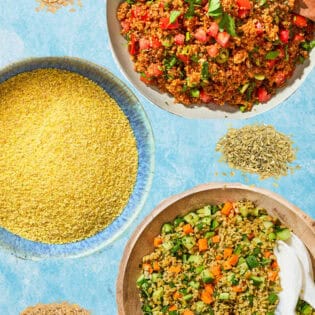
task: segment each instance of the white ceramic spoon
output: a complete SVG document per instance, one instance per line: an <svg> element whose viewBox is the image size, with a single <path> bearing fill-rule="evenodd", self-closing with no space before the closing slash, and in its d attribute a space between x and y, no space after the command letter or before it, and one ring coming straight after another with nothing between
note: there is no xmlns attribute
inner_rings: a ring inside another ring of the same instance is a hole
<svg viewBox="0 0 315 315"><path fill-rule="evenodd" d="M309 304L315 309L315 283L314 283L312 263L308 251L303 243L295 234L291 233L291 238L287 241L286 241L289 246L293 249L297 256L299 260L302 267L303 278L302 279L302 289L300 293L301 299L305 301Z"/></svg>
<svg viewBox="0 0 315 315"><path fill-rule="evenodd" d="M275 314L278 315L294 315L297 313L295 311L296 307L302 287L302 280L303 274L301 265L294 250L288 245L282 241L278 241L274 251L280 270L279 277L280 275L280 283L283 290L278 294L279 300Z"/></svg>

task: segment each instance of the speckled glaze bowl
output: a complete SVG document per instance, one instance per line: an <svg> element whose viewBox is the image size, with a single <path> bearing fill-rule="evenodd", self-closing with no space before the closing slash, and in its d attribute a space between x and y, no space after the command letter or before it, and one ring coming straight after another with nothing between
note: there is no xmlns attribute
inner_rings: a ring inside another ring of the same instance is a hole
<svg viewBox="0 0 315 315"><path fill-rule="evenodd" d="M121 71L130 82L140 93L157 106L169 112L182 117L198 119L216 119L220 118L237 119L246 119L268 111L279 105L292 95L302 84L306 78L311 72L315 64L315 49L312 50L309 60L305 61L303 65L298 65L292 77L287 81L286 86L278 90L276 95L271 98L267 103L255 105L251 111L243 113L236 107L227 105L219 106L210 103L207 107L203 106L187 107L179 103L174 103L174 98L168 94L162 93L156 89L148 86L140 80L140 74L135 72L133 63L128 52L126 41L120 33L121 27L117 18L117 7L125 0L106 0L107 20L107 26L113 54L117 64Z"/></svg>
<svg viewBox="0 0 315 315"><path fill-rule="evenodd" d="M239 200L244 198L254 201L259 207L263 207L273 216L277 217L297 235L304 242L310 253L315 272L315 248L314 244L315 236L315 221L309 217L301 210L284 199L280 196L267 190L235 183L207 183L199 186L174 196L170 197L159 204L139 225L131 237L125 249L118 274L116 294L119 315L143 315L139 296L139 292L136 286L136 280L139 276L140 271L139 266L143 257L154 250L153 242L153 238L160 233L161 226L165 223L173 220L179 215L183 215L192 210L197 209L205 205L222 203L228 200Z"/></svg>
<svg viewBox="0 0 315 315"><path fill-rule="evenodd" d="M152 181L154 165L154 142L152 130L144 109L135 96L125 84L104 68L92 63L78 58L62 57L44 57L24 60L10 65L0 71L0 83L20 73L42 68L54 68L71 71L82 75L93 81L103 88L118 104L128 119L135 136L138 150L139 158L138 172L136 182L128 203L119 217L114 220L107 228L93 236L81 241L59 245L54 245L31 241L25 239L13 234L0 227L0 247L8 250L12 253L20 257L30 259L37 259L55 257L61 258L66 257L75 257L84 256L101 249L116 239L129 225L137 215L142 208L149 192Z"/></svg>

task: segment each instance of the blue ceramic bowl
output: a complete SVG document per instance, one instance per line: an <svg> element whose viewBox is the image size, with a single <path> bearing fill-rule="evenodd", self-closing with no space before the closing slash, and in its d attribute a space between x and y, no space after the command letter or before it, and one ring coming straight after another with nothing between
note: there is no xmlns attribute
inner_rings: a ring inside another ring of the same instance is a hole
<svg viewBox="0 0 315 315"><path fill-rule="evenodd" d="M45 57L43 58L33 58L12 64L0 71L0 83L20 73L42 68L54 68L71 71L85 76L99 85L117 102L127 117L133 130L136 139L139 158L138 172L136 182L128 203L119 217L114 220L107 228L93 236L81 241L59 245L54 245L38 242L30 241L11 233L0 227L0 246L8 250L12 253L20 257L30 259L37 259L55 257L75 257L84 256L101 249L116 239L129 225L137 215L142 208L144 204L152 183L154 163L154 142L152 130L150 124L142 106L136 97L125 84L104 68L84 60L76 58L64 57Z"/></svg>

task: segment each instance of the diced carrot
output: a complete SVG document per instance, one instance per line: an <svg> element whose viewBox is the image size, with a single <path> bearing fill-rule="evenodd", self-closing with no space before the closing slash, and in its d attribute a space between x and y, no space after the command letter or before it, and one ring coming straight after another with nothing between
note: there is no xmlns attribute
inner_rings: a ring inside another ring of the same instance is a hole
<svg viewBox="0 0 315 315"><path fill-rule="evenodd" d="M192 233L193 233L193 229L191 225L189 224L187 224L183 226L183 231L186 235Z"/></svg>
<svg viewBox="0 0 315 315"><path fill-rule="evenodd" d="M221 213L227 216L228 216L233 208L233 204L230 202L226 202L223 207L221 211Z"/></svg>
<svg viewBox="0 0 315 315"><path fill-rule="evenodd" d="M220 241L220 236L218 235L214 235L212 238L212 242L215 243L219 243Z"/></svg>
<svg viewBox="0 0 315 315"><path fill-rule="evenodd" d="M181 271L181 267L179 266L171 266L169 269L169 271L175 273L179 273Z"/></svg>
<svg viewBox="0 0 315 315"><path fill-rule="evenodd" d="M271 266L273 269L277 269L278 268L278 264L276 260L272 260L274 261L272 262Z"/></svg>
<svg viewBox="0 0 315 315"><path fill-rule="evenodd" d="M217 260L217 261L222 259L224 257L220 254L216 255L215 259Z"/></svg>
<svg viewBox="0 0 315 315"><path fill-rule="evenodd" d="M155 271L159 271L160 269L160 267L157 261L154 261L153 264L153 270Z"/></svg>
<svg viewBox="0 0 315 315"><path fill-rule="evenodd" d="M157 237L155 237L154 240L154 247L157 247L163 243L163 241L161 237L159 236Z"/></svg>
<svg viewBox="0 0 315 315"><path fill-rule="evenodd" d="M221 275L221 267L219 265L216 265L212 266L210 270L212 274L216 277Z"/></svg>
<svg viewBox="0 0 315 315"><path fill-rule="evenodd" d="M214 300L211 294L205 290L203 290L201 294L201 300L206 304L211 304Z"/></svg>
<svg viewBox="0 0 315 315"><path fill-rule="evenodd" d="M229 247L230 248L225 248L224 251L224 259L226 259L232 255L233 251L233 249Z"/></svg>
<svg viewBox="0 0 315 315"><path fill-rule="evenodd" d="M207 239L203 238L204 239L199 239L198 242L199 251L201 252L207 250L208 248L208 244Z"/></svg>
<svg viewBox="0 0 315 315"><path fill-rule="evenodd" d="M173 305L169 307L169 311L173 311L177 310L177 306L175 305Z"/></svg>
<svg viewBox="0 0 315 315"><path fill-rule="evenodd" d="M230 261L225 261L223 264L223 268L224 270L228 270L232 269L232 267L230 263L228 262Z"/></svg>
<svg viewBox="0 0 315 315"><path fill-rule="evenodd" d="M212 284L205 284L205 291L206 291L212 295L214 291L214 288Z"/></svg>
<svg viewBox="0 0 315 315"><path fill-rule="evenodd" d="M243 292L244 288L240 286L232 286L232 291L238 293L239 292Z"/></svg>
<svg viewBox="0 0 315 315"><path fill-rule="evenodd" d="M235 266L237 263L239 258L238 255L234 254L228 259L228 263L229 262L231 266Z"/></svg>
<svg viewBox="0 0 315 315"><path fill-rule="evenodd" d="M269 271L268 274L268 278L269 280L274 282L275 281L276 281L278 275L278 271Z"/></svg>
<svg viewBox="0 0 315 315"><path fill-rule="evenodd" d="M194 313L192 311L188 310L184 310L183 314L181 315L194 315Z"/></svg>
<svg viewBox="0 0 315 315"><path fill-rule="evenodd" d="M264 253L264 257L267 258L269 258L270 257L272 253L269 251L265 251Z"/></svg>
<svg viewBox="0 0 315 315"><path fill-rule="evenodd" d="M177 300L182 297L182 294L177 291L173 294L174 301L175 300Z"/></svg>
<svg viewBox="0 0 315 315"><path fill-rule="evenodd" d="M148 271L150 273L154 272L153 271L153 269L151 265L152 264L147 263L144 263L142 266L143 270Z"/></svg>

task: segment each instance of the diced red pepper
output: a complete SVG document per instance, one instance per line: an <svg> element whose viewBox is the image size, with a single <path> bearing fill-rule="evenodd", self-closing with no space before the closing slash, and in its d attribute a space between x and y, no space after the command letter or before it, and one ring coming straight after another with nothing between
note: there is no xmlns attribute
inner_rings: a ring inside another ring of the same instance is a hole
<svg viewBox="0 0 315 315"><path fill-rule="evenodd" d="M282 43L287 44L289 40L289 30L285 30L287 29L284 30L280 30L279 37Z"/></svg>
<svg viewBox="0 0 315 315"><path fill-rule="evenodd" d="M216 36L216 40L223 48L227 47L230 37L230 35L226 32L225 31L223 32L218 33L217 38Z"/></svg>
<svg viewBox="0 0 315 315"><path fill-rule="evenodd" d="M130 22L125 20L121 21L121 24L123 32L126 33L130 30Z"/></svg>
<svg viewBox="0 0 315 315"><path fill-rule="evenodd" d="M267 60L266 63L268 68L271 69L274 67L277 61L276 59L272 60Z"/></svg>
<svg viewBox="0 0 315 315"><path fill-rule="evenodd" d="M243 9L239 9L238 12L238 17L244 19L242 18L246 18L249 14L250 10Z"/></svg>
<svg viewBox="0 0 315 315"><path fill-rule="evenodd" d="M150 41L150 44L151 48L158 48L162 46L162 43L160 41L157 37L152 37Z"/></svg>
<svg viewBox="0 0 315 315"><path fill-rule="evenodd" d="M287 78L286 74L282 71L278 71L275 75L275 84L276 82L277 86L280 86L284 84Z"/></svg>
<svg viewBox="0 0 315 315"><path fill-rule="evenodd" d="M158 77L162 75L163 73L162 69L161 71L161 66L158 64L153 63L151 64L150 64L148 68L147 73L146 73L148 77Z"/></svg>
<svg viewBox="0 0 315 315"><path fill-rule="evenodd" d="M256 29L257 36L258 35L260 35L264 33L264 27L262 23L258 21L255 25Z"/></svg>
<svg viewBox="0 0 315 315"><path fill-rule="evenodd" d="M202 28L198 28L195 33L194 35L196 39L202 43L204 43L208 41L208 37L206 31Z"/></svg>
<svg viewBox="0 0 315 315"><path fill-rule="evenodd" d="M170 29L176 29L179 27L179 23L177 18L176 21L174 23L170 23L170 19L168 17L164 17L160 19L160 26L163 30Z"/></svg>
<svg viewBox="0 0 315 315"><path fill-rule="evenodd" d="M184 45L185 39L185 35L181 34L176 34L174 38L174 41L176 45Z"/></svg>
<svg viewBox="0 0 315 315"><path fill-rule="evenodd" d="M246 10L250 10L251 8L251 4L249 0L237 0L237 4L239 8L239 9Z"/></svg>
<svg viewBox="0 0 315 315"><path fill-rule="evenodd" d="M211 99L211 96L208 94L203 90L200 91L200 96L199 96L201 101L204 103L210 103Z"/></svg>
<svg viewBox="0 0 315 315"><path fill-rule="evenodd" d="M298 42L303 41L305 40L305 38L303 34L296 34L294 37L294 41L300 41Z"/></svg>
<svg viewBox="0 0 315 315"><path fill-rule="evenodd" d="M212 22L210 26L207 30L207 34L215 38L217 35L219 30L219 26L216 22Z"/></svg>
<svg viewBox="0 0 315 315"><path fill-rule="evenodd" d="M190 63L189 62L189 56L188 55L180 54L179 53L178 57L180 60L186 64Z"/></svg>
<svg viewBox="0 0 315 315"><path fill-rule="evenodd" d="M211 45L207 47L207 52L209 56L213 58L217 56L219 51L219 50L216 44L212 45Z"/></svg>
<svg viewBox="0 0 315 315"><path fill-rule="evenodd" d="M294 15L293 19L293 23L297 26L301 28L303 28L307 26L307 19L305 17L298 15Z"/></svg>
<svg viewBox="0 0 315 315"><path fill-rule="evenodd" d="M257 95L259 102L263 103L269 101L271 97L271 94L268 94L267 90L263 87L259 87L257 90Z"/></svg>
<svg viewBox="0 0 315 315"><path fill-rule="evenodd" d="M130 54L133 55L135 55L137 52L137 44L138 44L135 36L133 35L131 35L130 41L128 45L128 49Z"/></svg>
<svg viewBox="0 0 315 315"><path fill-rule="evenodd" d="M145 38L140 38L139 43L139 49L142 50L146 50L150 48L151 44L149 39Z"/></svg>

